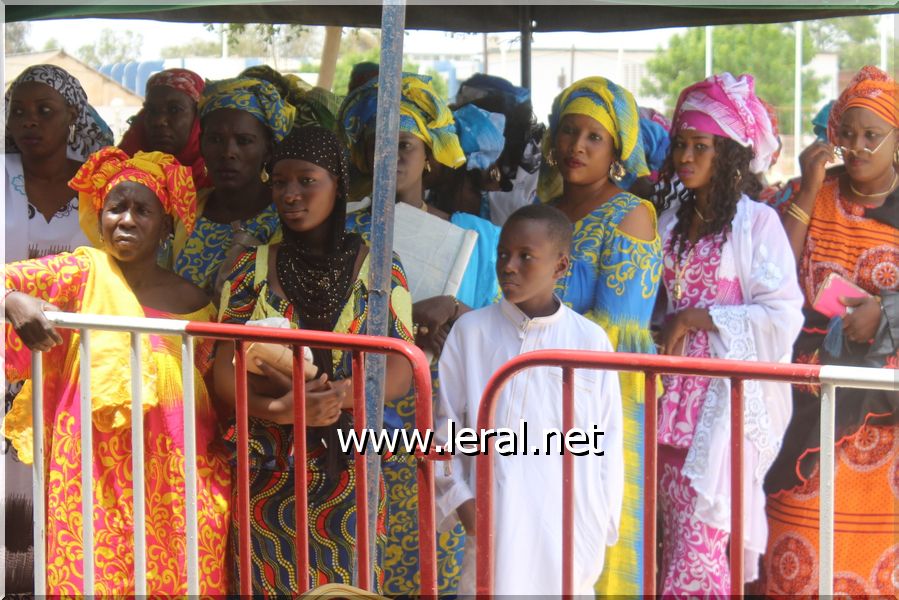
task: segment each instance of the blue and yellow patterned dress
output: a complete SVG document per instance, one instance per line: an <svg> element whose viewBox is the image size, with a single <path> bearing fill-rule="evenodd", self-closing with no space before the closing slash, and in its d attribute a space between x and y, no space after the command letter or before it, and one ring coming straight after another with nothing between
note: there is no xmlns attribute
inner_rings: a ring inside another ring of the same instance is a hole
<svg viewBox="0 0 899 600"><path fill-rule="evenodd" d="M406 595L418 593L420 584L418 547L418 505L415 461L396 458L382 466L387 489L388 507L387 546L384 564L385 579L383 592L388 595ZM496 278L495 267L499 228L486 220L463 213L455 213L450 220L459 227L476 231L478 239L457 296L461 302L473 308L480 308L498 300L502 296ZM456 594L464 549L464 529L458 524L452 531L441 533L438 538L438 589L440 594ZM391 406L385 406L385 427L414 429L414 392ZM346 230L359 233L368 243L372 219L370 209L348 214ZM438 395L437 361L432 364L432 394Z"/></svg>
<svg viewBox="0 0 899 600"><path fill-rule="evenodd" d="M200 191L198 199L198 217L194 229L188 236L180 224L176 231L172 258L163 259L163 263L171 267L173 271L211 294L218 273L232 244L233 229L231 224L214 222L203 216L203 210L212 190L207 189ZM280 234L280 219L273 202L256 216L240 222L239 226L263 244L278 241Z"/></svg>
<svg viewBox="0 0 899 600"><path fill-rule="evenodd" d="M661 243L658 233L652 241L638 239L620 231L618 227L626 215L641 204L651 211L654 229L657 229L655 209L650 202L628 193L619 193L576 223L572 244L572 265L566 276L557 283L556 292L569 307L603 327L616 351L655 354L655 347L650 332L650 321L660 281L661 269ZM620 377L624 419L625 487L618 543L607 551L602 575L596 587L597 593L634 595L642 592L643 455L644 389L642 373L621 372Z"/></svg>
<svg viewBox="0 0 899 600"><path fill-rule="evenodd" d="M254 594L294 595L298 589L296 568L293 427L250 418L250 478L252 573ZM351 460L337 477L328 471L324 446L320 441L309 446L306 468L308 492L310 583L313 587L333 582L351 584L356 554L355 525L355 467ZM303 326L294 305L274 292L268 284L269 245L240 254L222 290L220 320L225 323L239 323L269 317L286 317L297 329ZM367 328L369 256L365 258L344 306L333 328L336 333L364 334ZM390 335L412 343L411 300L403 268L395 255L391 272ZM351 353L334 349L332 353L334 380L352 376ZM383 561L386 506L382 487L377 530L378 562ZM232 514L231 546L235 568L237 562L238 526L236 509ZM226 439L235 447L236 434L232 426ZM384 572L376 562L379 590ZM235 569L234 589L240 588Z"/></svg>

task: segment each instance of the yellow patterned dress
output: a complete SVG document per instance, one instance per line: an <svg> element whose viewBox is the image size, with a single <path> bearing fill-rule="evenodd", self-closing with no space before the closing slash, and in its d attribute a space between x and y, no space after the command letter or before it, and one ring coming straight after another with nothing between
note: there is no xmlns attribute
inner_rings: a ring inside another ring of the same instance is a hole
<svg viewBox="0 0 899 600"><path fill-rule="evenodd" d="M661 274L661 242L658 235L651 241L640 240L620 231L618 227L624 217L641 204L651 211L655 225L655 210L651 203L628 193L620 193L575 223L572 245L572 265L565 277L558 282L556 290L561 299L573 309L603 327L616 351L654 354L655 350L649 327ZM642 373L622 373L620 377L624 417L625 489L618 543L607 551L602 575L596 587L598 594L638 594L642 593L643 453L644 391Z"/></svg>
<svg viewBox="0 0 899 600"><path fill-rule="evenodd" d="M90 335L93 431L94 531L95 588L87 592L102 595L130 595L134 593L133 518L133 485L130 416L129 334L97 331ZM183 410L180 338L172 336L143 336L143 356L147 585L153 595L183 595L187 592ZM83 554L79 361L79 333L60 329L63 340L44 357L44 424L47 519L47 592L51 595L81 595L83 582L81 567ZM81 247L76 252L5 265L6 289L24 292L69 312L208 321L214 316L212 305L187 315L170 315L140 306L113 259L100 250ZM230 473L220 441L218 422L203 379L211 364L211 343L199 342L196 348L195 400L197 421L199 576L201 594L224 594L229 589L225 564L229 515ZM33 462L31 397L32 383L27 380L4 424L4 434L11 440L24 463ZM30 378L30 353L8 323L6 330L6 375L11 382Z"/></svg>

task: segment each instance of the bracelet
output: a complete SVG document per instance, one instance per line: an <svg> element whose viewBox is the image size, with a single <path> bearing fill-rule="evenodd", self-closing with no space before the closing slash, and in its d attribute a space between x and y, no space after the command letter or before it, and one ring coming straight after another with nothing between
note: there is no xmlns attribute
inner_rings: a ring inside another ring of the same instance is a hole
<svg viewBox="0 0 899 600"><path fill-rule="evenodd" d="M807 226L810 224L811 217L805 210L800 207L793 201L789 206L787 210L787 214L797 220L803 224Z"/></svg>
<svg viewBox="0 0 899 600"><path fill-rule="evenodd" d="M454 311L453 315L449 321L454 321L458 319L461 309L461 304L459 300L455 296L451 296L454 303Z"/></svg>

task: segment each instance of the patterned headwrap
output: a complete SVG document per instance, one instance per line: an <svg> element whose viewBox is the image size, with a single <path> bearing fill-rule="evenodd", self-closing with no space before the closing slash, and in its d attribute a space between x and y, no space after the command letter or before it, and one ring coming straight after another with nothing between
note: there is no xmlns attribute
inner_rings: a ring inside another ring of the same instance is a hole
<svg viewBox="0 0 899 600"><path fill-rule="evenodd" d="M637 108L641 119L647 119L656 123L662 127L667 131L671 131L671 121L663 114L652 108L642 106Z"/></svg>
<svg viewBox="0 0 899 600"><path fill-rule="evenodd" d="M289 132L293 124L296 110L293 105L283 99L274 85L261 79L237 78L208 82L199 101L199 115L201 120L214 111L220 109L235 109L248 112L260 121L272 134L274 143L280 142Z"/></svg>
<svg viewBox="0 0 899 600"><path fill-rule="evenodd" d="M816 137L819 141L827 141L827 130L830 113L836 101L832 100L821 108L812 120L813 130Z"/></svg>
<svg viewBox="0 0 899 600"><path fill-rule="evenodd" d="M190 169L179 164L173 156L160 152L136 152L132 158L119 148L107 147L91 155L69 183L69 187L79 193L79 219L83 230L94 245L99 247L102 243L98 231L98 216L109 191L118 184L124 181L136 182L150 189L156 195L166 212L181 221L188 233L192 231L197 217L196 203L197 196Z"/></svg>
<svg viewBox="0 0 899 600"><path fill-rule="evenodd" d="M60 93L67 105L75 108L77 113L73 130L68 139L68 157L83 162L89 154L114 143L114 137L110 128L88 103L86 94L79 81L65 70L54 65L45 64L32 66L23 71L11 84L5 95L5 106L7 118L10 113L10 101L13 93L20 84L28 82L37 82L45 84ZM6 153L21 153L7 130L6 137Z"/></svg>
<svg viewBox="0 0 899 600"><path fill-rule="evenodd" d="M157 72L147 80L146 90L158 87L169 87L186 94L196 105L204 89L206 83L201 76L194 72L186 69L174 68ZM198 114L192 125L186 144L175 157L179 163L191 168L196 189L212 187L200 149L200 120ZM145 114L143 109L133 118L118 147L130 155L134 155L137 151L149 151L145 135Z"/></svg>
<svg viewBox="0 0 899 600"><path fill-rule="evenodd" d="M456 98L456 105L468 104L488 96L501 96L508 106L514 106L530 101L530 91L526 88L515 86L507 80L499 77L478 73L461 83Z"/></svg>
<svg viewBox="0 0 899 600"><path fill-rule="evenodd" d="M506 118L502 113L492 113L484 110L472 104L467 104L453 112L458 137L462 148L467 160L466 164L467 170L488 170L499 158L506 143L503 134Z"/></svg>
<svg viewBox="0 0 899 600"><path fill-rule="evenodd" d="M597 121L610 133L620 161L628 174L639 177L649 174L639 127L639 115L635 100L629 91L607 79L598 76L583 79L573 83L554 99L549 120L549 126L542 143L543 155L547 156L553 147L560 123L563 117L570 114L585 115ZM553 167L544 162L538 185L538 198L547 202L562 192L562 179L557 167Z"/></svg>
<svg viewBox="0 0 899 600"><path fill-rule="evenodd" d="M341 103L341 98L323 88L312 86L294 74L284 74L267 65L257 65L245 69L238 77L253 78L269 82L274 85L283 99L296 108L294 123L296 127L315 125L336 131L336 116Z"/></svg>
<svg viewBox="0 0 899 600"><path fill-rule="evenodd" d="M670 145L669 131L656 120L643 117L642 113L639 122L641 140L643 145L647 165L650 170L649 176L653 181L657 180L658 172L664 164ZM619 185L624 189L629 189L637 179L636 175L628 173Z"/></svg>
<svg viewBox="0 0 899 600"><path fill-rule="evenodd" d="M770 163L768 168L773 167L777 162L780 156L783 144L780 136L779 125L779 121L776 109L773 105L760 98L759 100L765 108L771 122L772 132L778 145L772 155Z"/></svg>
<svg viewBox="0 0 899 600"><path fill-rule="evenodd" d="M832 108L828 122L828 138L831 144L836 144L838 140L838 132L843 115L847 109L855 107L865 108L885 120L893 127L899 128L899 88L894 80L885 72L871 65L862 68L853 78L841 94Z"/></svg>
<svg viewBox="0 0 899 600"><path fill-rule="evenodd" d="M466 162L456 131L453 116L447 105L437 94L430 82L430 77L405 72L402 77L399 130L411 133L423 141L429 148L435 160L452 168L457 168ZM350 149L354 165L363 173L369 173L369 166L365 164L364 149L366 137L374 134L376 120L378 79L372 79L349 94L340 109L338 120L341 133Z"/></svg>
<svg viewBox="0 0 899 600"><path fill-rule="evenodd" d="M741 75L738 79L726 71L684 88L679 97L673 120L672 136L683 129L692 129L731 139L744 147L752 147L755 156L750 163L750 170L754 173L763 173L768 169L779 146L767 109L754 92L754 78L750 75Z"/></svg>

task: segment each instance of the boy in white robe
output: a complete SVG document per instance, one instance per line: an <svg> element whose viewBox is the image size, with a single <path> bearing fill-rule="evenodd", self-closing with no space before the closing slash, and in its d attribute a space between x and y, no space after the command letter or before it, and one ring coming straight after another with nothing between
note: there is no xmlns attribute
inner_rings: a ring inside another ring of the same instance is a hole
<svg viewBox="0 0 899 600"><path fill-rule="evenodd" d="M554 294L555 282L568 270L572 225L561 211L546 205L530 205L517 210L504 225L498 246L497 275L505 298L496 304L463 315L451 329L439 362L440 395L435 418L436 442L446 445L450 419L457 429L464 427L476 428L479 400L490 377L503 364L521 353L541 349L613 350L603 329L562 304ZM562 594L562 459L559 435L546 455L543 430L562 429L562 368L537 367L520 372L507 383L498 400L494 426L519 431L521 420L527 421L527 456L520 451L507 457L498 455L491 439L488 448L494 462L494 516L495 594ZM616 543L623 492L622 413L618 375L611 371L575 370L575 426L591 434L589 454L575 457L574 498L575 510L574 593L593 595L593 586L602 571L605 546ZM456 452L446 469L438 464L436 474L438 531L448 530L460 519L468 534L458 593L462 596L475 593L475 509L475 457ZM534 447L539 447L542 455L534 455Z"/></svg>

